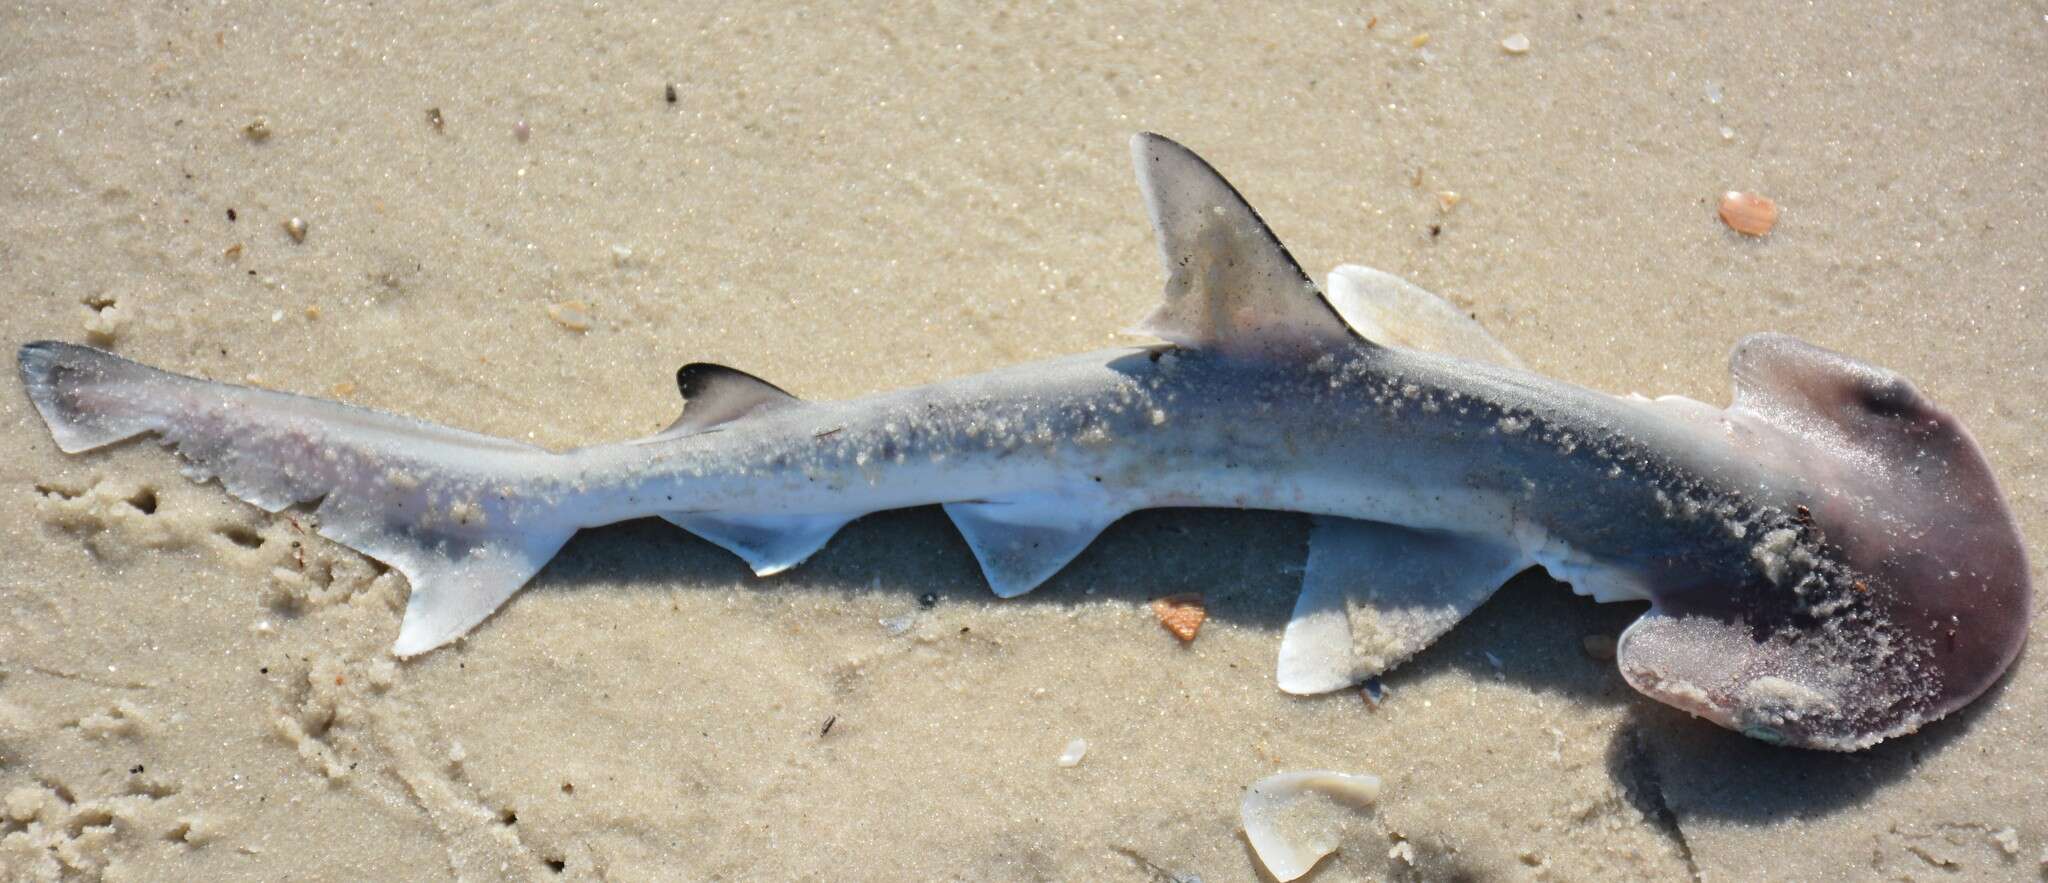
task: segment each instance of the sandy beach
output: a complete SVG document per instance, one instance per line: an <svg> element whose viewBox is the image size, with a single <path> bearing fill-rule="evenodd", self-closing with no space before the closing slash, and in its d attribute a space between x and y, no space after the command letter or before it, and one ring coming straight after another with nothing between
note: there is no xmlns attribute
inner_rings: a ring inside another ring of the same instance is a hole
<svg viewBox="0 0 2048 883"><path fill-rule="evenodd" d="M2042 586L2048 532L2048 18L2038 4L1960 2L1923 10L1859 4L1423 4L1153 9L1119 4L786 9L660 3L478 4L443 11L296 1L277 3L8 5L0 23L0 343L74 340L187 374L336 399L558 449L643 436L675 419L677 365L732 364L806 398L840 399L1113 344L1160 296L1159 264L1124 144L1138 130L1176 137L1229 175L1313 277L1347 261L1400 273L1467 310L1537 371L1601 390L1728 401L1727 350L1746 333L1782 331L1901 371L1972 430L2001 480ZM1261 880L1236 811L1245 787L1279 769L1374 772L1386 787L1308 880L2048 880L2048 626L2001 684L1960 714L1862 753L1828 754L1766 747L1638 695L1596 651L1644 608L1596 604L1530 572L1393 674L1377 708L1350 692L1306 700L1275 689L1273 656L1300 582L1308 520L1274 512L1168 510L1130 516L1036 593L996 600L952 525L934 508L861 518L800 569L760 579L722 550L656 520L585 531L504 608L457 644L404 662L389 653L409 586L373 560L179 475L177 458L148 441L64 456L11 378L0 403L0 879ZM1728 189L1769 195L1783 214L1766 237L1739 236L1715 215ZM1147 602L1176 592L1203 594L1211 617L1188 646L1161 629ZM1056 763L1073 739L1090 745L1078 766Z"/></svg>

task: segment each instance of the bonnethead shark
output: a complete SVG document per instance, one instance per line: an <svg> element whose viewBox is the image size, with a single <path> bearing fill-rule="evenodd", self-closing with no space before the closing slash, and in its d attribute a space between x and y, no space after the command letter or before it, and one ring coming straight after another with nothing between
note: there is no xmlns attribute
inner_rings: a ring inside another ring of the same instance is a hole
<svg viewBox="0 0 2048 883"><path fill-rule="evenodd" d="M151 432L183 458L188 473L269 512L310 505L319 534L399 569L411 586L393 652L412 657L458 639L502 605L581 528L656 515L738 555L764 576L802 563L851 520L875 511L939 503L957 526L997 596L1019 596L1046 581L1124 514L1161 506L1286 510L1313 515L1303 589L1279 648L1278 686L1302 695L1351 687L1410 657L1531 566L1600 601L1649 601L1615 647L1620 673L1642 693L1760 740L1850 751L1917 729L1984 693L2018 655L2030 618L2029 570L2016 526L1983 455L1964 428L1896 373L1777 334L1749 336L1733 350L1733 403L1609 395L1531 374L1473 320L1431 293L1378 270L1342 265L1319 290L1236 190L1197 155L1163 136L1140 134L1131 148L1167 277L1161 304L1134 329L1164 343L1083 354L842 402L803 401L742 370L699 362L679 369L682 417L653 437L559 452L338 403L169 374L93 348L45 340L19 349L20 377L63 452L82 452Z"/></svg>

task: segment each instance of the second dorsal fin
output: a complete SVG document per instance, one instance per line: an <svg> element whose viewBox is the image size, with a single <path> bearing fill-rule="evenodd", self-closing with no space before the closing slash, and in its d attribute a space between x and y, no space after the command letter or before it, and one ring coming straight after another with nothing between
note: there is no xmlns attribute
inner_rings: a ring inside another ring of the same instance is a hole
<svg viewBox="0 0 2048 883"><path fill-rule="evenodd" d="M683 415L656 437L665 437L702 432L743 417L775 410L799 403L797 398L768 382L738 369L711 363L689 363L680 368L676 376L679 390L686 402Z"/></svg>
<svg viewBox="0 0 2048 883"><path fill-rule="evenodd" d="M1132 139L1133 159L1167 274L1163 303L1134 330L1194 349L1210 349L1231 355L1273 358L1297 357L1360 341L1255 212L1222 176L1192 151L1162 136L1143 132Z"/></svg>
<svg viewBox="0 0 2048 883"><path fill-rule="evenodd" d="M1356 333L1377 344L1433 352L1515 368L1524 367L1520 360L1472 317L1441 297L1403 278L1369 267L1347 264L1336 267L1327 277L1326 299Z"/></svg>

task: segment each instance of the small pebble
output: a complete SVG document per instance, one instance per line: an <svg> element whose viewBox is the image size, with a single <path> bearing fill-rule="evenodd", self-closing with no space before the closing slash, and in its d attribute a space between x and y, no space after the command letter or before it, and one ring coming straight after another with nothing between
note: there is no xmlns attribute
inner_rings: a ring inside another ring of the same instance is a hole
<svg viewBox="0 0 2048 883"><path fill-rule="evenodd" d="M243 133L250 141L261 142L267 140L272 134L264 117L258 117L243 127Z"/></svg>
<svg viewBox="0 0 2048 883"><path fill-rule="evenodd" d="M431 107L426 112L426 116L429 123L436 132L443 132L445 129L445 120L439 107Z"/></svg>
<svg viewBox="0 0 2048 883"><path fill-rule="evenodd" d="M1437 193L1437 197L1441 211L1448 212L1459 204L1462 200L1462 196L1454 191L1441 191Z"/></svg>
<svg viewBox="0 0 2048 883"><path fill-rule="evenodd" d="M1510 54L1519 55L1526 53L1531 47L1530 39L1525 34L1517 33L1508 36L1501 41L1502 48Z"/></svg>
<svg viewBox="0 0 2048 883"><path fill-rule="evenodd" d="M1408 43L1410 47L1419 49L1427 45L1431 40L1431 34L1427 32L1423 32L1415 35L1409 39Z"/></svg>
<svg viewBox="0 0 2048 883"><path fill-rule="evenodd" d="M222 826L207 815L179 817L172 833L177 839L190 846L199 847L212 842L220 833ZM243 851L248 852L249 848L245 847Z"/></svg>
<svg viewBox="0 0 2048 883"><path fill-rule="evenodd" d="M1730 127L1726 126L1719 127L1719 135L1725 141L1730 141L1734 140L1735 134L1734 130Z"/></svg>
<svg viewBox="0 0 2048 883"><path fill-rule="evenodd" d="M304 220L298 217L291 217L282 224L283 229L295 243L303 243L307 237L308 225Z"/></svg>
<svg viewBox="0 0 2048 883"><path fill-rule="evenodd" d="M107 301L104 305L92 304L84 320L83 326L90 341L100 345L109 345L116 339L127 323L127 313L119 306L111 301Z"/></svg>
<svg viewBox="0 0 2048 883"><path fill-rule="evenodd" d="M1582 648L1586 655L1593 659L1603 661L1614 660L1616 653L1616 640L1614 636L1603 634L1590 634L1582 637Z"/></svg>
<svg viewBox="0 0 2048 883"><path fill-rule="evenodd" d="M1058 758L1057 765L1063 768L1072 768L1079 765L1088 751L1088 743L1083 739L1076 738L1069 743Z"/></svg>
<svg viewBox="0 0 2048 883"><path fill-rule="evenodd" d="M529 124L523 120L516 122L513 128L513 133L517 141L522 144L528 141L531 133Z"/></svg>
<svg viewBox="0 0 2048 883"><path fill-rule="evenodd" d="M238 261L242 254L243 246L239 243L235 243L226 247L222 253L222 257L226 260L230 262Z"/></svg>
<svg viewBox="0 0 2048 883"><path fill-rule="evenodd" d="M678 103L678 95L676 87L673 83L665 85L664 94L664 98L667 103L672 105Z"/></svg>
<svg viewBox="0 0 2048 883"><path fill-rule="evenodd" d="M1990 835L1990 840L2008 855L2017 856L2020 851L2020 844L2016 828L2007 827Z"/></svg>
<svg viewBox="0 0 2048 883"><path fill-rule="evenodd" d="M1779 216L1778 206L1773 200L1753 193L1730 191L1722 195L1718 209L1719 216L1728 227L1746 236L1759 237L1771 232Z"/></svg>

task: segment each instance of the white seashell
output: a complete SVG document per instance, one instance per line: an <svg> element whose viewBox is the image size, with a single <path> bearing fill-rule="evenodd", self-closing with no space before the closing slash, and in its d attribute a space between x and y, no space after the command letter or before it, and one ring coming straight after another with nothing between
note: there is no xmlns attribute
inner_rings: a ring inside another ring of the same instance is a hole
<svg viewBox="0 0 2048 883"><path fill-rule="evenodd" d="M1365 805L1375 802L1382 787L1378 776L1323 770L1280 772L1257 781L1248 789L1240 804L1242 826L1260 861L1278 881L1291 881L1309 872L1319 860L1335 850L1346 816L1340 804Z"/></svg>

